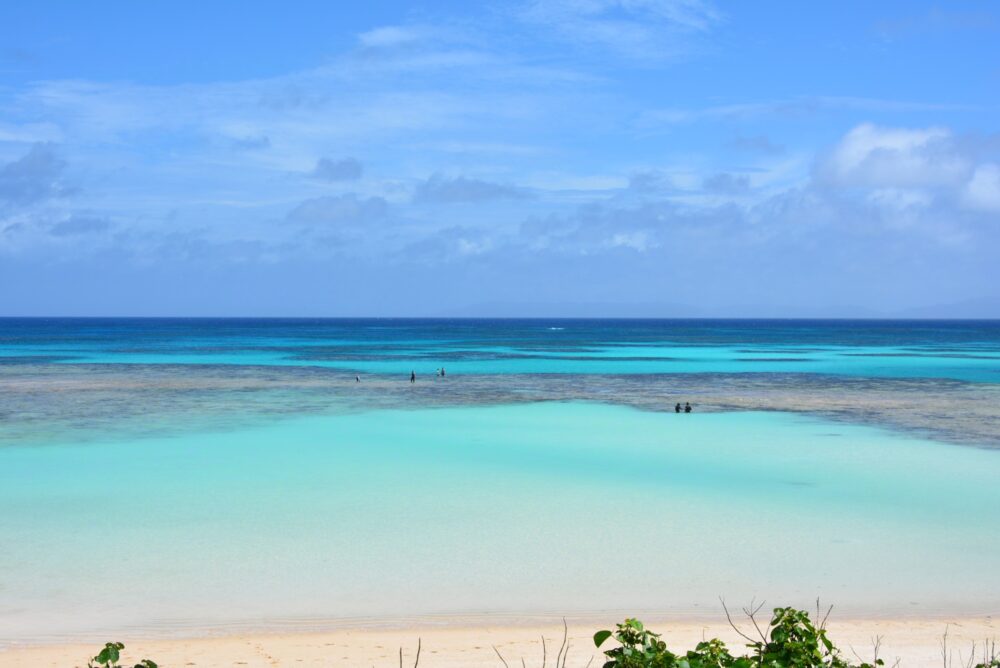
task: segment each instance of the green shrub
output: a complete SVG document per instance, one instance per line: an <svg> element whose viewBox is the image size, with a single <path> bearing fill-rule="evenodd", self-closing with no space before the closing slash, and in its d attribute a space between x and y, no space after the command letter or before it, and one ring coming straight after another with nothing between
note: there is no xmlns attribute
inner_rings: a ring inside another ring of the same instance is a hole
<svg viewBox="0 0 1000 668"><path fill-rule="evenodd" d="M641 622L635 619L628 619L614 631L604 630L595 634L594 641L597 648L613 636L620 646L605 651L604 668L852 668L852 664L845 661L829 639L824 628L817 628L806 612L790 608L776 608L769 625L761 631L753 617L755 611L749 613L755 629L759 631L760 639L755 639L734 628L748 640L747 646L752 651L746 656L734 657L723 642L717 639L700 642L695 649L682 655L671 652L657 634L647 630ZM863 663L857 668L873 668L884 664L877 657L872 664Z"/></svg>
<svg viewBox="0 0 1000 668"><path fill-rule="evenodd" d="M117 642L108 642L105 646L99 653L88 662L88 668L122 668L119 663L121 650L124 650L124 644ZM148 659L144 659L137 664L133 668L158 668L156 663Z"/></svg>
<svg viewBox="0 0 1000 668"><path fill-rule="evenodd" d="M603 630L594 634L594 643L599 648L612 637L619 646L604 651L605 662L602 668L877 668L885 664L878 656L878 642L872 661L853 664L846 660L828 637L824 619L817 628L807 612L791 608L775 608L769 623L762 628L756 618L759 608L744 610L757 637L753 637L736 626L726 610L727 618L735 631L745 639L750 652L744 656L734 657L720 639L714 639L700 642L695 649L682 655L671 652L659 635L649 630L638 619L627 619L613 631ZM986 645L983 651L983 660L973 668L1000 668L1000 657L996 657L995 646Z"/></svg>

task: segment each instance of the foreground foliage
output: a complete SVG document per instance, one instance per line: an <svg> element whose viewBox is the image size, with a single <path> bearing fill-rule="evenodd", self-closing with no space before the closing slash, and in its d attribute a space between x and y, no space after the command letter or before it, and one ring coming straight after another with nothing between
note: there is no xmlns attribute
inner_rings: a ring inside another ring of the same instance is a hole
<svg viewBox="0 0 1000 668"><path fill-rule="evenodd" d="M605 661L602 668L876 668L884 665L884 660L878 657L879 641L874 642L872 661L855 663L848 661L828 637L824 626L825 620L816 626L807 612L791 608L775 608L769 623L763 627L756 619L759 608L745 610L756 637L745 633L733 623L727 611L727 617L736 632L746 639L749 653L734 657L723 642L717 638L700 642L695 649L682 654L671 652L658 634L646 629L642 622L636 619L628 619L617 626L615 631L603 630L594 634L594 643L599 649L610 637L618 642L618 646L604 651ZM970 668L1000 668L1000 658L988 647L981 662L973 665L971 657L966 666ZM944 658L945 668L951 663L947 654Z"/></svg>
<svg viewBox="0 0 1000 668"><path fill-rule="evenodd" d="M777 608L767 629L756 639L746 636L751 652L747 655L734 657L723 642L717 638L700 642L695 649L682 655L671 652L659 635L648 630L639 620L629 619L618 625L616 631L601 631L594 635L595 644L599 647L612 636L620 645L605 652L604 668L730 668L785 667L808 668L817 667L852 668L852 664L844 660L827 636L825 629L816 627L806 612L789 608ZM872 668L883 665L883 660L875 658L872 663L861 663L858 668Z"/></svg>
<svg viewBox="0 0 1000 668"><path fill-rule="evenodd" d="M88 668L123 668L119 663L121 650L124 650L124 644L117 642L108 642L101 651L88 662ZM136 668L158 668L157 664L151 660L144 659L133 666Z"/></svg>

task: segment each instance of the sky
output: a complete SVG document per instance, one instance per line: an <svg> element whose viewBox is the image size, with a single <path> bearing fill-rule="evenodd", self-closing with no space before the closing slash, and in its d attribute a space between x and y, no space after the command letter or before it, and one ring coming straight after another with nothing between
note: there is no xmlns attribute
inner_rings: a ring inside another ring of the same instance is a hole
<svg viewBox="0 0 1000 668"><path fill-rule="evenodd" d="M944 317L1000 317L1000 2L711 2L700 0L513 0L506 2L75 2L0 3L0 315L279 316Z"/></svg>

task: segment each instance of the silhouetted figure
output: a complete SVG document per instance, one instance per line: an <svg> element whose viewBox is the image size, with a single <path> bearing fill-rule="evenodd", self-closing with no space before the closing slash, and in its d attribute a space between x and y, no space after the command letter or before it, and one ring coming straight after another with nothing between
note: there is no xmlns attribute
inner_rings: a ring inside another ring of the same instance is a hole
<svg viewBox="0 0 1000 668"><path fill-rule="evenodd" d="M356 375L356 383L359 383L360 381L360 376L358 375Z"/></svg>
<svg viewBox="0 0 1000 668"><path fill-rule="evenodd" d="M411 383L415 383L416 378L415 373L415 371L411 371L410 381Z"/></svg>
<svg viewBox="0 0 1000 668"><path fill-rule="evenodd" d="M692 410L691 404L687 402L685 403L684 412L689 414Z"/></svg>
<svg viewBox="0 0 1000 668"><path fill-rule="evenodd" d="M445 370L443 366L440 371L441 378L445 376Z"/></svg>
<svg viewBox="0 0 1000 668"><path fill-rule="evenodd" d="M675 404L675 413L679 413L678 414L682 412L682 408L680 403L679 402Z"/></svg>

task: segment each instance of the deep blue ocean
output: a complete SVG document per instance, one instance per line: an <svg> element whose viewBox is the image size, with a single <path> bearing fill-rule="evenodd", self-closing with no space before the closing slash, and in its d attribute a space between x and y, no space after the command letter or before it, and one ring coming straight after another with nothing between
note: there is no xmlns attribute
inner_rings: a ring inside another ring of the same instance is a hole
<svg viewBox="0 0 1000 668"><path fill-rule="evenodd" d="M1000 383L1000 321L693 320L325 319L0 319L0 363L53 363L212 364L310 366L383 374L433 373L442 366L450 373L592 373L601 374L781 372L850 375L862 377L922 377Z"/></svg>

